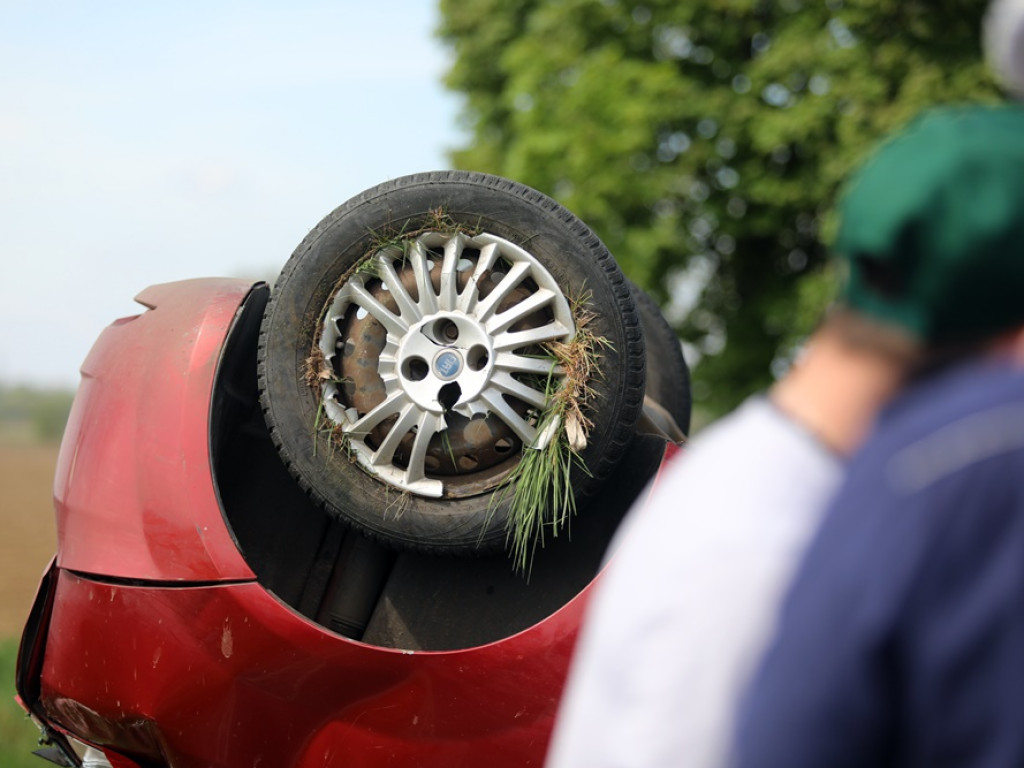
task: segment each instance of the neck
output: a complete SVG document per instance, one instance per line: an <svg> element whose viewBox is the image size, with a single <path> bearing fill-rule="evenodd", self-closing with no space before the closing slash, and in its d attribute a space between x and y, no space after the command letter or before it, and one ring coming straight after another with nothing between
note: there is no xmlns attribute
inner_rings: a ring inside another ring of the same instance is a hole
<svg viewBox="0 0 1024 768"><path fill-rule="evenodd" d="M878 410L895 392L903 379L904 367L890 358L865 349L852 348L829 332L819 331L811 340L801 360L772 388L770 396L775 405L812 433L830 449L842 455L849 455L860 445L873 423Z"/></svg>

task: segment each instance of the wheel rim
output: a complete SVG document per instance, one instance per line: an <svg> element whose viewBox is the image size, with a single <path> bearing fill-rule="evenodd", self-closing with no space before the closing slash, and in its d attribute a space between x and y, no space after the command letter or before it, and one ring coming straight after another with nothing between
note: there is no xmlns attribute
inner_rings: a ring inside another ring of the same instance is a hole
<svg viewBox="0 0 1024 768"><path fill-rule="evenodd" d="M394 488L427 497L464 497L494 489L517 463L523 446L540 447L551 433L538 431L538 421L550 394L564 381L564 372L542 345L568 341L576 333L571 308L552 275L532 254L507 240L490 234L428 232L380 248L344 281L327 306L320 331L319 349L326 364L320 376L322 428L342 433L344 444L367 473Z"/></svg>

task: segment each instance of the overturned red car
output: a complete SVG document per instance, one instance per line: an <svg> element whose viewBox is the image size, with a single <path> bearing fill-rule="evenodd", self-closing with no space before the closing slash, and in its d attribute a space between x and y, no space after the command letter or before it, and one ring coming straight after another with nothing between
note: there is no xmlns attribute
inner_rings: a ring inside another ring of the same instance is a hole
<svg viewBox="0 0 1024 768"><path fill-rule="evenodd" d="M568 211L533 189L484 173L438 172L393 179L346 202L309 233L273 285L226 279L201 279L149 287L136 298L146 311L116 321L103 332L85 362L54 479L59 546L24 629L16 676L19 699L43 731L42 757L69 766L540 766L543 760L583 607L615 530L689 427L688 375L678 341L650 298L626 280L599 239ZM538 457L554 458L556 468L534 469Z"/></svg>

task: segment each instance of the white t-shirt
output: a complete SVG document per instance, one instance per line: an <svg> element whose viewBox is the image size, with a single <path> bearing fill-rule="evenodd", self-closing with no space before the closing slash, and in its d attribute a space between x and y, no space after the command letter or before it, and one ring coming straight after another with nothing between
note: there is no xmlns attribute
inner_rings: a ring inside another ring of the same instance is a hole
<svg viewBox="0 0 1024 768"><path fill-rule="evenodd" d="M614 553L589 605L556 725L547 768L646 768L656 766L718 766L726 761L736 708L749 676L774 628L775 615L794 568L841 476L840 460L763 397L755 397L700 435L666 470L647 501L631 511L612 545Z"/></svg>

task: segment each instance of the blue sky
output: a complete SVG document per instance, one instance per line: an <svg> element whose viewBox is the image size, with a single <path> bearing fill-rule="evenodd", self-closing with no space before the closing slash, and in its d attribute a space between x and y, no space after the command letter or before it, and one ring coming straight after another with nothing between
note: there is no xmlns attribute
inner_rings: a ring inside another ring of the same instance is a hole
<svg viewBox="0 0 1024 768"><path fill-rule="evenodd" d="M78 367L96 336L111 320L140 310L131 300L146 285L193 277L220 275L263 278L275 275L307 231L333 208L364 189L396 176L448 166L447 152L464 141L455 124L461 101L441 84L450 56L433 34L439 19L433 0L252 2L119 2L112 0L0 0L0 382L75 386Z"/></svg>

